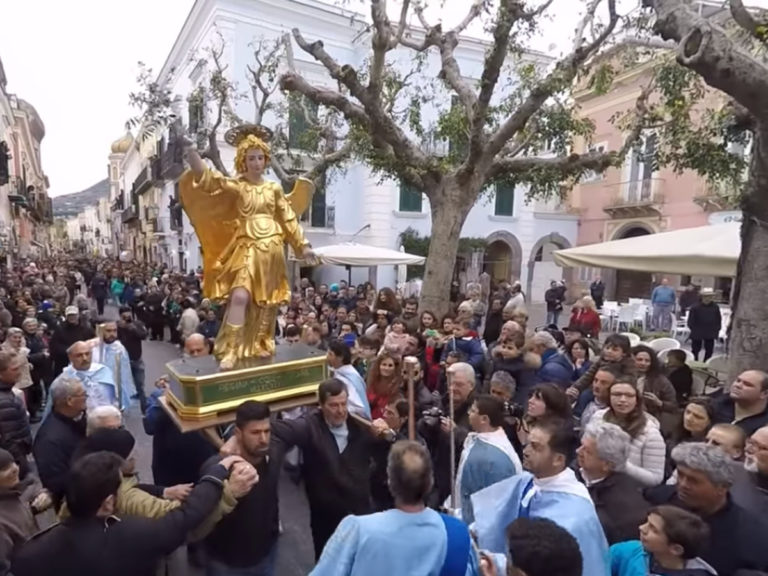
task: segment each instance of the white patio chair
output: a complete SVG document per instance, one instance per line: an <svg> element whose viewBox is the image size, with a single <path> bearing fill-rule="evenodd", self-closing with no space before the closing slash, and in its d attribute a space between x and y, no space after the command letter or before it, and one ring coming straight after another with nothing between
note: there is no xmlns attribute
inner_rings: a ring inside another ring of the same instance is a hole
<svg viewBox="0 0 768 576"><path fill-rule="evenodd" d="M647 343L657 354L665 350L672 349L679 349L681 346L679 342L673 338L664 337L660 338L657 338Z"/></svg>
<svg viewBox="0 0 768 576"><path fill-rule="evenodd" d="M641 343L641 338L637 334L630 332L624 332L619 335L625 336L629 339L630 343L630 346L633 347Z"/></svg>
<svg viewBox="0 0 768 576"><path fill-rule="evenodd" d="M692 386L690 396L704 396L707 386L707 382L711 377L708 373L703 371L694 369L692 372Z"/></svg>
<svg viewBox="0 0 768 576"><path fill-rule="evenodd" d="M635 314L635 307L631 305L625 305L619 309L617 318L616 323L616 330L621 330L623 325L628 330L634 324Z"/></svg>
<svg viewBox="0 0 768 576"><path fill-rule="evenodd" d="M670 350L676 349L674 348L667 348L657 353L658 359L662 364L666 362L666 358ZM686 356L686 363L694 360L694 357L691 351L682 349ZM681 348L676 348L679 349Z"/></svg>
<svg viewBox="0 0 768 576"><path fill-rule="evenodd" d="M716 373L719 375L727 375L729 368L729 364L728 357L724 355L715 355L705 362L706 366L709 371Z"/></svg>
<svg viewBox="0 0 768 576"><path fill-rule="evenodd" d="M686 342L691 334L687 324L689 311L685 314L679 321L676 317L674 313L672 313L672 329L671 336L682 343Z"/></svg>
<svg viewBox="0 0 768 576"><path fill-rule="evenodd" d="M647 332L647 323L649 307L644 304L637 304L635 309L635 313L633 321L633 325L637 326L638 324L642 328L643 332Z"/></svg>

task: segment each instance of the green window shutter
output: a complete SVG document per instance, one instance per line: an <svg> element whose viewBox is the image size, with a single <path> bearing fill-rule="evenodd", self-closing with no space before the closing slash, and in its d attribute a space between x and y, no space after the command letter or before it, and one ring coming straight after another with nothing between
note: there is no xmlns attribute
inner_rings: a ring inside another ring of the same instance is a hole
<svg viewBox="0 0 768 576"><path fill-rule="evenodd" d="M496 186L495 203L495 209L494 214L497 216L514 216L515 186L503 183L498 183Z"/></svg>
<svg viewBox="0 0 768 576"><path fill-rule="evenodd" d="M422 212L422 202L423 196L421 191L417 190L412 187L402 183L400 184L399 201L399 212Z"/></svg>
<svg viewBox="0 0 768 576"><path fill-rule="evenodd" d="M300 102L294 97L289 104L289 147L307 151L317 151L317 144L308 132L310 131L311 124L308 120ZM309 113L311 120L316 120L318 115L318 105L306 99L304 103Z"/></svg>

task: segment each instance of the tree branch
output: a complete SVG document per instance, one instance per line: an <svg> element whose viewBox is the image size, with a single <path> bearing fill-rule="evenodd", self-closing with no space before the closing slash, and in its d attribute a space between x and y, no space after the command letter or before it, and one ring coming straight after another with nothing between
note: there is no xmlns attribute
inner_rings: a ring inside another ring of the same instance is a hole
<svg viewBox="0 0 768 576"><path fill-rule="evenodd" d="M457 26L453 28L451 32L458 36L458 35L462 34L471 23L482 14L483 7L488 0L474 0L471 5L469 10L462 21Z"/></svg>
<svg viewBox="0 0 768 576"><path fill-rule="evenodd" d="M729 0L730 11L733 18L739 26L745 30L753 37L762 42L766 42L766 30L760 31L760 27L766 25L758 22L744 5L742 0Z"/></svg>
<svg viewBox="0 0 768 576"><path fill-rule="evenodd" d="M765 65L741 48L735 40L729 37L726 31L712 22L701 17L687 6L682 0L643 0L643 6L654 8L657 17L653 27L663 38L675 40L678 44L678 62L700 74L709 85L730 95L757 117L764 117L768 109L768 76Z"/></svg>
<svg viewBox="0 0 768 576"><path fill-rule="evenodd" d="M371 13L374 31L371 42L372 48L372 52L371 65L369 74L368 93L373 100L380 102L384 72L386 61L386 54L390 50L391 38L391 24L387 15L387 4L386 0L371 0Z"/></svg>
<svg viewBox="0 0 768 576"><path fill-rule="evenodd" d="M484 160L490 163L512 137L526 125L529 120L550 97L571 84L578 72L581 65L593 55L612 33L620 19L616 9L616 0L608 0L609 21L599 36L590 43L585 45L582 40L571 53L559 62L551 73L531 90L527 98L515 111L497 130L490 140L484 153ZM595 17L594 9L582 19L578 28L581 32L582 38L588 22ZM593 0L593 4L599 4L600 0Z"/></svg>
<svg viewBox="0 0 768 576"><path fill-rule="evenodd" d="M647 106L648 100L655 86L653 78L641 91L635 103L633 120L629 127L622 146L618 151L611 151L602 153L594 152L583 154L573 153L564 157L543 158L539 157L504 157L498 158L493 162L489 174L489 179L497 178L506 174L519 174L539 170L551 170L561 172L566 177L580 174L587 170L601 172L621 161L634 145L640 136L645 125L645 119L649 111Z"/></svg>
<svg viewBox="0 0 768 576"><path fill-rule="evenodd" d="M351 154L353 150L352 143L348 141L336 151L323 155L304 176L314 181L332 166L346 160Z"/></svg>
<svg viewBox="0 0 768 576"><path fill-rule="evenodd" d="M298 92L312 101L335 109L342 113L347 120L360 124L366 127L370 125L368 116L364 108L352 102L345 96L338 92L319 88L311 85L301 76L294 72L288 72L281 77L280 84L283 89L293 92Z"/></svg>
<svg viewBox="0 0 768 576"><path fill-rule="evenodd" d="M395 36L391 39L389 49L394 49L401 41L407 26L407 18L410 6L410 0L402 0L402 4L399 22Z"/></svg>

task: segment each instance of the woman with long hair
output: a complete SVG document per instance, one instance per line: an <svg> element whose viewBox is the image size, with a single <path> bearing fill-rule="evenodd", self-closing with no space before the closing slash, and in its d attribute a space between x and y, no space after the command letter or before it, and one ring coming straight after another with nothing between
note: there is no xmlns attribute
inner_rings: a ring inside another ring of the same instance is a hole
<svg viewBox="0 0 768 576"><path fill-rule="evenodd" d="M666 447L656 419L645 412L643 397L632 379L621 376L609 388L609 407L595 413L591 421L599 424L603 421L616 424L631 436L631 442L625 472L642 484L649 487L658 485L664 480Z"/></svg>
<svg viewBox="0 0 768 576"><path fill-rule="evenodd" d="M518 419L517 437L522 446L526 446L529 431L537 421L553 419L568 423L572 423L572 415L570 401L562 388L554 384L545 383L536 385L530 392L524 418Z"/></svg>
<svg viewBox="0 0 768 576"><path fill-rule="evenodd" d="M394 317L399 317L401 314L401 307L397 300L397 297L394 291L388 287L383 287L378 293L375 305L377 309L383 309L388 311Z"/></svg>
<svg viewBox="0 0 768 576"><path fill-rule="evenodd" d="M577 326L582 329L583 333L589 337L594 338L598 338L601 330L601 320L596 308L594 300L588 296L584 296L574 305L570 319L569 326Z"/></svg>
<svg viewBox="0 0 768 576"><path fill-rule="evenodd" d="M401 358L384 350L370 366L367 379L367 395L371 410L371 416L374 420L382 417L385 407L400 395L400 391L402 375Z"/></svg>
<svg viewBox="0 0 768 576"><path fill-rule="evenodd" d="M675 439L676 444L684 442L705 442L707 434L713 425L715 416L714 408L709 398L703 397L694 397L689 400L681 414Z"/></svg>
<svg viewBox="0 0 768 576"><path fill-rule="evenodd" d="M663 429L670 432L674 425L669 425L670 422L674 422L679 409L676 391L665 375L663 369L656 353L653 349L646 345L641 344L631 348L636 370L638 388L643 396L647 412L660 420ZM672 416L662 421L662 412Z"/></svg>

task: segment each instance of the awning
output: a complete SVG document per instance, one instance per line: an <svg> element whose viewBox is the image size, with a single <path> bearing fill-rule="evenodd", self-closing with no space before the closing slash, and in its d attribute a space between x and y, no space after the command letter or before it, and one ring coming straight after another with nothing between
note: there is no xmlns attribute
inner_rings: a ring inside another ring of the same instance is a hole
<svg viewBox="0 0 768 576"><path fill-rule="evenodd" d="M321 264L358 267L364 267L386 265L422 265L425 261L424 257L389 249L354 243L344 243L313 248Z"/></svg>
<svg viewBox="0 0 768 576"><path fill-rule="evenodd" d="M591 267L677 274L734 277L741 248L740 223L731 223L690 228L559 250L554 252L554 262L563 267Z"/></svg>

